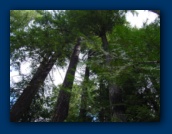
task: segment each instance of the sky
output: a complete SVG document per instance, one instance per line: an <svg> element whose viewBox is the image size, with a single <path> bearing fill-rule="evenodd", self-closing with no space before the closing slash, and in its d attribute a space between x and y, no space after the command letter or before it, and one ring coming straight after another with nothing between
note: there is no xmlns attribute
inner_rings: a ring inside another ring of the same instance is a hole
<svg viewBox="0 0 172 134"><path fill-rule="evenodd" d="M126 16L127 21L131 23L129 24L133 27L141 28L143 25L143 23L147 21L148 25L149 24L154 21L157 16L158 15L154 13L147 10L136 10L138 13L138 15L134 15L130 12L127 13ZM61 69L54 66L54 71L51 71L50 74L52 76L54 76L54 82L53 82L56 86L64 82L63 81L63 80L65 76L67 70L67 66L65 69ZM26 75L30 73L31 70L29 66L30 66L30 63L27 62L21 65L21 73ZM18 82L20 79L19 74L18 72L13 70L13 71L10 72L10 83L12 79L14 82ZM80 66L78 67L77 68L77 72L75 76L77 78L75 79L80 81L81 79L80 73L84 72L83 68L84 67ZM82 58L82 55L78 56L81 58Z"/></svg>
<svg viewBox="0 0 172 134"><path fill-rule="evenodd" d="M154 13L147 10L136 10L138 13L138 15L136 15L132 16L134 15L130 12L127 13L126 16L127 21L130 22L131 26L135 27L133 26L135 26L139 28L141 28L142 27L144 22L146 22L146 19L148 24L149 24L154 21L157 17L157 14Z"/></svg>

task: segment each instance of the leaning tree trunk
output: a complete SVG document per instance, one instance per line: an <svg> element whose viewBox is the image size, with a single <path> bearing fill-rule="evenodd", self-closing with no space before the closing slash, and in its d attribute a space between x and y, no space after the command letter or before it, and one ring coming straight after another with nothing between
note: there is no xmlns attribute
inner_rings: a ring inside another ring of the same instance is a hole
<svg viewBox="0 0 172 134"><path fill-rule="evenodd" d="M61 89L60 90L55 107L55 109L54 114L52 118L52 122L62 122L67 118L68 114L70 98L71 94L71 90L73 85L74 78L76 70L76 68L79 58L80 48L80 44L81 40L79 37L77 40L77 44L75 45L74 50L71 57L70 62L65 78Z"/></svg>
<svg viewBox="0 0 172 134"><path fill-rule="evenodd" d="M124 106L120 104L122 104L122 95L121 91L113 81L110 81L109 84L109 99L110 103L111 117L113 121L116 121L121 122L125 121L125 115L124 115L125 113ZM103 49L108 52L109 52L109 48L107 47L109 47L107 39L106 34L103 34L101 37L103 45ZM105 58L106 58L106 65L109 66L110 66L110 63L111 61L109 53L108 53ZM108 70L111 71L111 70L112 69Z"/></svg>
<svg viewBox="0 0 172 134"><path fill-rule="evenodd" d="M10 119L12 122L16 122L20 121L21 117L28 112L29 109L31 104L34 97L38 91L40 87L43 83L48 74L52 68L54 64L55 63L58 56L57 54L54 54L49 57L45 58L44 58L36 72L28 85L23 91L23 92L16 102L12 108L10 112Z"/></svg>
<svg viewBox="0 0 172 134"><path fill-rule="evenodd" d="M88 83L89 79L89 69L88 65L86 65L85 74L83 83L84 87L82 89L81 104L79 116L80 121L79 119L79 121L83 122L87 122L87 115L86 117L87 111L87 98L88 100L87 95L87 85L86 84ZM89 61L90 57L90 50L88 53L88 57L87 61Z"/></svg>

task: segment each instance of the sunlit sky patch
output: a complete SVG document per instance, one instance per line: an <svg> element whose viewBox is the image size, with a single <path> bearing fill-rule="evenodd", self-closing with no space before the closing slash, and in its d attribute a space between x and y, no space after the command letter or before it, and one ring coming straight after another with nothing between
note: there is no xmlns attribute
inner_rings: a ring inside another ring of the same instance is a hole
<svg viewBox="0 0 172 134"><path fill-rule="evenodd" d="M136 10L138 13L138 15L134 14L136 15L132 16L134 15L130 12L129 11L126 15L126 18L129 23L130 21L130 25L133 27L135 27L135 26L139 28L140 28L144 25L142 24L147 21L147 24L149 24L154 21L157 17L157 14L154 13L147 10Z"/></svg>

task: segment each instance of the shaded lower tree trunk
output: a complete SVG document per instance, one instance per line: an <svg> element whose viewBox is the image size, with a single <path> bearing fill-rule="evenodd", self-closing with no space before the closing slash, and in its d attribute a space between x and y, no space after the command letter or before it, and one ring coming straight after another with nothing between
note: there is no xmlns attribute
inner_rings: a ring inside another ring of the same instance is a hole
<svg viewBox="0 0 172 134"><path fill-rule="evenodd" d="M121 90L117 87L113 81L110 81L108 85L109 85L109 99L110 103L111 107L110 105L111 115L111 120L113 121L122 122L126 121L125 118L125 110L123 105L121 105L122 103L122 95ZM103 45L103 49L108 52L109 52L109 48L107 47L109 47L107 39L106 34L102 34L101 38L102 40ZM106 65L109 66L110 66L110 60L111 62L110 55L109 53L108 53L105 58L106 58ZM110 69L109 71L111 71Z"/></svg>
<svg viewBox="0 0 172 134"><path fill-rule="evenodd" d="M123 103L123 101L121 89L119 89L119 87L112 83L111 85L110 83L109 90L109 96L111 111L111 116L112 116L111 120L117 122L126 122L125 107Z"/></svg>
<svg viewBox="0 0 172 134"><path fill-rule="evenodd" d="M69 105L71 93L72 88L75 74L77 65L79 59L80 47L81 38L78 38L77 40L77 44L75 46L71 57L70 62L65 78L63 82L62 87L59 92L59 93L55 107L55 110L52 118L52 122L62 122L66 119L68 115Z"/></svg>
<svg viewBox="0 0 172 134"><path fill-rule="evenodd" d="M38 91L40 87L43 83L48 74L52 68L54 64L55 63L58 56L57 54L54 54L46 58L44 58L37 70L33 77L26 88L24 89L22 94L21 95L13 106L10 112L10 121L12 122L16 122L20 121L22 116L27 113L29 109L31 104L34 97Z"/></svg>
<svg viewBox="0 0 172 134"><path fill-rule="evenodd" d="M111 120L111 111L109 105L109 94L108 87L106 85L106 81L105 81L102 79L100 79L99 82L100 83L99 88L99 96L100 96L99 98L100 104L99 104L101 108L99 112L99 121L102 122L110 122Z"/></svg>
<svg viewBox="0 0 172 134"><path fill-rule="evenodd" d="M88 65L86 65L85 74L83 83L84 87L82 89L81 104L79 116L80 121L79 119L79 121L83 122L87 122L88 120L86 115L87 113L87 98L88 100L87 95L87 85L86 84L88 83L89 79L89 69ZM90 57L90 50L88 53L88 57L87 61L89 61Z"/></svg>

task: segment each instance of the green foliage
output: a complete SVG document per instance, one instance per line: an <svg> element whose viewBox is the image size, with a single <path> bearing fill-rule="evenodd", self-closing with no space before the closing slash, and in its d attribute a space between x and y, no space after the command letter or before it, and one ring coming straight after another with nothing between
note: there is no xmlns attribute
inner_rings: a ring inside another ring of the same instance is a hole
<svg viewBox="0 0 172 134"><path fill-rule="evenodd" d="M32 70L30 76L26 77L18 83L13 84L11 87L11 97L18 97L23 89L26 86L36 70L38 65L42 59L50 57L52 53L56 53L60 54L55 66L62 67L66 65L66 59L69 59L73 50L74 44L79 36L83 37L82 44L82 52L86 58L88 53L90 50L90 59L85 58L81 59L80 64L89 66L90 72L90 77L89 82L84 82L80 85L76 83L69 91L71 92L70 105L68 117L65 121L75 122L80 121L79 112L80 114L82 90L86 88L87 89L85 98L86 114L90 122L99 121L101 122L110 121L118 122L117 118L111 116L109 98L109 83L113 83L117 85L122 93L122 97L125 108L125 114L128 122L155 121L159 121L160 107L160 22L159 18L154 22L148 25L145 22L144 27L139 29L128 26L125 19L126 10L82 10L52 11L50 12L42 10L37 11L23 10L10 10L10 63L16 70L20 70L20 66L23 62L32 61ZM40 91L35 97L27 115L23 115L23 121L44 121L46 122L50 120L58 93L61 87L51 87L52 93L45 97ZM108 51L104 50L102 46L102 41L100 37L105 34L107 36L108 44ZM48 90L45 85L42 85L44 92ZM107 56L110 60L109 64L106 64L107 60ZM73 77L69 75L69 79Z"/></svg>
<svg viewBox="0 0 172 134"><path fill-rule="evenodd" d="M114 26L114 25L123 24L124 22L124 16L122 16L122 13L118 10L85 10L79 11L81 10L76 10L74 11L68 11L66 12L68 16L69 16L71 20L71 24L75 27L77 27L81 32L82 33L87 36L91 36L89 35L92 34L99 36L103 36L101 35L107 32L110 32Z"/></svg>
<svg viewBox="0 0 172 134"><path fill-rule="evenodd" d="M28 26L29 22L32 22L30 21L37 17L40 17L40 13L39 15L35 10L10 10L10 33L16 34L15 33L15 32L23 30Z"/></svg>
<svg viewBox="0 0 172 134"><path fill-rule="evenodd" d="M76 122L78 119L79 115L81 96L81 91L82 91L81 87L77 85L73 85L72 91L71 94L70 102L69 106L70 104L69 109L69 115L67 119L66 118L66 122Z"/></svg>

